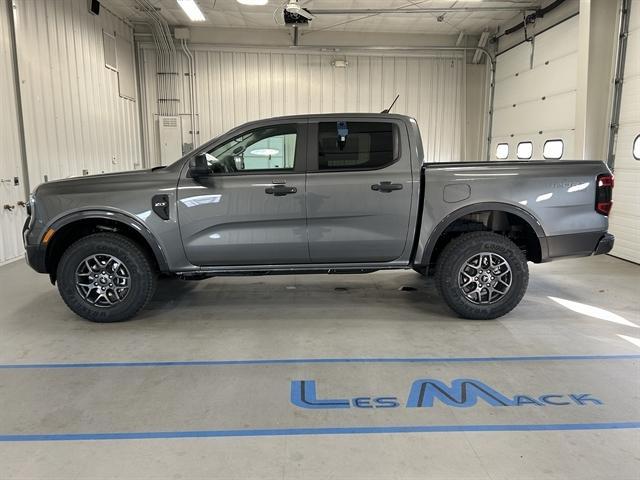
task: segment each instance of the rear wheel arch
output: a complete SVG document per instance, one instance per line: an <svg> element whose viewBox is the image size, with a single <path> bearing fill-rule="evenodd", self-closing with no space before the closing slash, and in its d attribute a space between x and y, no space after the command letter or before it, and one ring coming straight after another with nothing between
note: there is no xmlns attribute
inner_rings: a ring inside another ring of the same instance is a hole
<svg viewBox="0 0 640 480"><path fill-rule="evenodd" d="M129 238L141 247L155 264L158 271L167 272L169 268L162 248L153 235L144 225L132 218L120 213L92 211L94 212L81 212L64 217L56 221L50 226L55 232L47 246L45 261L46 268L50 275L53 283L55 282L58 263L67 248L80 238L99 232L114 232Z"/></svg>
<svg viewBox="0 0 640 480"><path fill-rule="evenodd" d="M451 213L437 225L430 236L424 251L420 265L429 269L435 265L440 255L447 244L462 234L477 231L484 231L500 233L514 241L525 253L527 260L537 263L543 262L548 257L546 235L538 219L526 210L509 204L499 203L481 203L466 206Z"/></svg>

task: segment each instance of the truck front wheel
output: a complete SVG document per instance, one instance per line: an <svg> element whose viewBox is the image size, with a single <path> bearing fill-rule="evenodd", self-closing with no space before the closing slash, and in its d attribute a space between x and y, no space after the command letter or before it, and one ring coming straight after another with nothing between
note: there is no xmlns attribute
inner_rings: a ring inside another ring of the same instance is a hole
<svg viewBox="0 0 640 480"><path fill-rule="evenodd" d="M71 245L63 254L58 265L57 274L58 289L67 306L78 315L90 321L107 323L127 320L135 315L146 305L153 295L156 284L156 273L151 261L140 246L125 236L113 233L96 233L80 239Z"/></svg>
<svg viewBox="0 0 640 480"><path fill-rule="evenodd" d="M449 307L462 317L470 319L493 319L505 315L518 305L525 293L528 283L528 270L527 261L522 251L509 239L501 235L489 232L474 232L461 235L450 242L444 249L438 261L436 269L436 285L441 295Z"/></svg>

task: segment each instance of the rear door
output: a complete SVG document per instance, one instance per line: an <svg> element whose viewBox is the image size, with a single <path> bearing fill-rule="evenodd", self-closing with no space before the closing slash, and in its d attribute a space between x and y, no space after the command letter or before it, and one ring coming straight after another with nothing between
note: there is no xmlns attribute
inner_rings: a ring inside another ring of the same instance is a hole
<svg viewBox="0 0 640 480"><path fill-rule="evenodd" d="M385 117L336 117L310 121L307 185L307 207L310 260L314 263L385 262L398 259L409 245L407 241L410 221L413 183L409 147L406 128L402 121Z"/></svg>
<svg viewBox="0 0 640 480"><path fill-rule="evenodd" d="M240 265L268 265L306 263L309 259L306 224L305 183L306 128L306 119L303 123L275 122L259 127L248 128L212 147L206 155L212 175L193 179L183 172L178 191L178 209L181 233L186 255L192 264L205 266Z"/></svg>

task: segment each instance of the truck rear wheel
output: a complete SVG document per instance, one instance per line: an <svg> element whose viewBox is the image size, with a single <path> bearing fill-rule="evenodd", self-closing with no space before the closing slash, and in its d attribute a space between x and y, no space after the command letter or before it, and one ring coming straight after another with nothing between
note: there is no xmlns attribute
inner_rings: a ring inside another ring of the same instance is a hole
<svg viewBox="0 0 640 480"><path fill-rule="evenodd" d="M134 316L146 305L153 295L156 284L156 274L151 261L143 250L135 242L124 236L113 233L96 233L80 239L70 246L64 253L58 265L57 274L57 281L60 294L69 308L78 315L90 321L107 323L127 320Z"/></svg>
<svg viewBox="0 0 640 480"><path fill-rule="evenodd" d="M527 261L522 251L509 239L501 235L489 232L474 232L459 236L447 245L439 258L436 269L436 285L441 295L449 307L462 317L469 319L495 319L509 312L519 304L528 286L528 270Z"/></svg>

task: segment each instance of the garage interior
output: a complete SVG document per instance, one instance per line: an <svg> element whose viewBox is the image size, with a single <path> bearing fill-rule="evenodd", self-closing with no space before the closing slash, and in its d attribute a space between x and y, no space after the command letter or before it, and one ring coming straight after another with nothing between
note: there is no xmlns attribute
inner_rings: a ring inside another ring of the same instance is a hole
<svg viewBox="0 0 640 480"><path fill-rule="evenodd" d="M0 145L0 303L0 478L229 478L640 479L640 117L640 0L437 1L227 0L2 0L0 11ZM32 271L24 261L22 227L27 217L25 201L38 184L68 177L146 169L169 164L213 138L247 121L283 115L340 112L382 112L399 96L391 111L415 118L421 130L426 162L533 160L603 160L615 172L615 184L609 230L617 239L609 255L531 265L530 288L519 307L496 321L458 319L438 297L433 280L410 270L354 275L291 275L214 278L197 282L163 278L149 306L133 322L93 324L70 313L47 278ZM483 396L463 407L436 400L431 408L407 408L420 383L435 379L449 385L456 379L473 379L495 398L520 396L518 406L500 406ZM323 399L349 408L297 409L299 398ZM307 13L294 24L291 16L301 8Z"/></svg>

